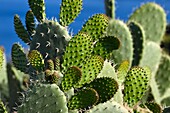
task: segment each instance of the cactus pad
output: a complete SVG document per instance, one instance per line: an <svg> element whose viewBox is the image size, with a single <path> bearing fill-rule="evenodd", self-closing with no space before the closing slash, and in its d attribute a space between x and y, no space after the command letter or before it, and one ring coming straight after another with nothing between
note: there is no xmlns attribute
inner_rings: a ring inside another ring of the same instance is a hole
<svg viewBox="0 0 170 113"><path fill-rule="evenodd" d="M25 21L27 30L30 36L33 36L35 31L35 26L34 15L32 11L30 9L26 14Z"/></svg>
<svg viewBox="0 0 170 113"><path fill-rule="evenodd" d="M130 68L129 63L128 61L123 61L120 65L117 70L117 77L122 83L124 81L126 76L129 69Z"/></svg>
<svg viewBox="0 0 170 113"><path fill-rule="evenodd" d="M89 83L95 79L102 69L103 68L104 60L99 56L92 56L90 57L83 63L81 68L82 72L82 76L80 82L79 80L79 85L76 86L78 87L86 83Z"/></svg>
<svg viewBox="0 0 170 113"><path fill-rule="evenodd" d="M118 89L118 84L113 78L103 77L102 78L98 78L93 81L90 83L86 85L85 86L85 87L89 87L95 89L99 95L99 98L98 103L103 103L107 101L112 98L117 91Z"/></svg>
<svg viewBox="0 0 170 113"><path fill-rule="evenodd" d="M15 15L14 18L14 23L15 31L19 38L24 42L29 44L31 41L30 37L27 31L24 27L18 15Z"/></svg>
<svg viewBox="0 0 170 113"><path fill-rule="evenodd" d="M32 91L30 91L26 97L24 102L18 109L18 113L25 113L29 112L36 113L45 113L49 112L54 113L68 113L67 102L66 103L66 98L64 94L56 84L48 85L42 85L34 87Z"/></svg>
<svg viewBox="0 0 170 113"><path fill-rule="evenodd" d="M155 76L155 80L158 85L158 89L160 94L163 95L166 91L169 87L170 89L170 83L169 85L170 79L170 75L169 77L170 70L169 66L170 68L170 57L169 56L164 54L164 56L163 54L160 62L159 67Z"/></svg>
<svg viewBox="0 0 170 113"><path fill-rule="evenodd" d="M96 104L97 103L99 98L98 94L94 89L90 88L86 88L84 89L83 89L79 91L73 96L71 98L68 103L68 108L72 110L77 109L82 109L84 108L91 107L91 106Z"/></svg>
<svg viewBox="0 0 170 113"><path fill-rule="evenodd" d="M46 17L45 10L45 4L44 0L28 0L29 5L34 14L36 18L39 22L43 22L44 21Z"/></svg>
<svg viewBox="0 0 170 113"><path fill-rule="evenodd" d="M49 61L48 59L45 65L46 66L45 69L48 69L52 71L53 69L54 71L54 64L53 60L49 59Z"/></svg>
<svg viewBox="0 0 170 113"><path fill-rule="evenodd" d="M133 52L132 37L130 32L126 24L119 20L117 20L113 19L109 21L109 25L107 31L107 35L110 36L114 36L118 38L120 40L121 44L120 48L116 51L113 51L114 56L113 57L114 62L117 63L124 62L122 61L126 60L130 62L130 66L131 66L131 62L133 57Z"/></svg>
<svg viewBox="0 0 170 113"><path fill-rule="evenodd" d="M148 102L144 104L139 105L142 106L140 107L147 108L154 113L162 113L162 109L161 106L154 102Z"/></svg>
<svg viewBox="0 0 170 113"><path fill-rule="evenodd" d="M102 14L97 14L93 16L83 25L82 31L81 29L82 32L86 32L92 37L93 41L97 41L100 37L102 37L105 32L106 34L106 29L108 26L108 17L106 15Z"/></svg>
<svg viewBox="0 0 170 113"><path fill-rule="evenodd" d="M62 3L60 7L60 24L63 26L67 26L74 21L74 20L78 15L82 9L82 2L84 1L80 0L62 0Z"/></svg>
<svg viewBox="0 0 170 113"><path fill-rule="evenodd" d="M44 66L44 59L43 59L41 54L36 50L31 50L33 51L30 51L28 55L28 59L32 67L39 71L43 70Z"/></svg>
<svg viewBox="0 0 170 113"><path fill-rule="evenodd" d="M93 53L96 55L98 55L105 59L109 59L110 55L114 52L112 51L115 50L119 48L120 47L120 43L119 39L114 37L115 36L105 36L107 37L100 38L98 42L94 45L94 48Z"/></svg>
<svg viewBox="0 0 170 113"><path fill-rule="evenodd" d="M12 57L12 61L14 66L19 70L23 72L27 72L26 71L28 67L27 63L28 65L28 62L26 57L26 53L25 55L23 48L18 44L13 44L12 49L12 54L11 52Z"/></svg>
<svg viewBox="0 0 170 113"><path fill-rule="evenodd" d="M64 69L64 71L68 68L72 66L75 66L80 67L80 64L90 55L91 55L92 50L93 46L92 40L90 36L84 33L79 32L79 33L70 40L65 52L64 57L63 56L64 62L63 60L62 66Z"/></svg>
<svg viewBox="0 0 170 113"><path fill-rule="evenodd" d="M147 91L149 84L149 82L151 74L150 70L147 68L133 67L127 74L126 79L125 77L124 88L124 101L131 107L135 105L143 96L146 91Z"/></svg>
<svg viewBox="0 0 170 113"><path fill-rule="evenodd" d="M138 9L130 16L130 20L133 20L139 23L143 28L145 32L146 36L146 40L150 40L155 42L159 44L160 44L160 42L165 32L166 28L166 15L164 9L160 6L154 3L148 3L143 5Z"/></svg>
<svg viewBox="0 0 170 113"><path fill-rule="evenodd" d="M0 46L0 69L1 69L3 64L4 58L3 59L4 55L4 51L3 47Z"/></svg>
<svg viewBox="0 0 170 113"><path fill-rule="evenodd" d="M129 113L127 109L123 106L116 102L112 101L108 101L104 103L101 103L95 106L87 112L85 113Z"/></svg>
<svg viewBox="0 0 170 113"><path fill-rule="evenodd" d="M81 70L77 67L71 67L67 69L66 73L65 73L63 78L62 81L61 86L62 84L62 88L65 92L66 91L72 88L73 87L80 81L82 74Z"/></svg>
<svg viewBox="0 0 170 113"><path fill-rule="evenodd" d="M34 36L33 37L32 41L30 45L30 50L36 50L40 51L40 52L43 56L44 57L48 59L55 59L53 58L58 57L60 58L64 51L67 44L71 37L70 37L66 28L62 26L57 22L52 20L45 20L42 24L38 24L36 28L36 32Z"/></svg>
<svg viewBox="0 0 170 113"><path fill-rule="evenodd" d="M133 52L134 50L133 54L134 52L133 57L132 66L138 66L141 59L144 46L145 42L145 33L142 26L139 24L135 22L130 22L129 21L128 26L131 32L133 41L133 47L134 49Z"/></svg>

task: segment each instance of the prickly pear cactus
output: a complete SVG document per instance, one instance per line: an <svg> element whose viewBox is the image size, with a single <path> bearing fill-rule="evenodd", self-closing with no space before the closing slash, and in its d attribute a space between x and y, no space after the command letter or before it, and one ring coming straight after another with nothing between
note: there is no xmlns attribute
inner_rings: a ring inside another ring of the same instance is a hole
<svg viewBox="0 0 170 113"><path fill-rule="evenodd" d="M96 105L95 107L86 112L87 113L129 113L127 109L123 106L116 102L112 101L107 101L107 102Z"/></svg>
<svg viewBox="0 0 170 113"><path fill-rule="evenodd" d="M124 101L131 107L132 107L142 98L144 94L147 90L149 85L149 81L151 76L151 73L149 69L147 68L133 67L127 74L126 79L125 77L124 88L124 92L123 90L124 96Z"/></svg>
<svg viewBox="0 0 170 113"><path fill-rule="evenodd" d="M155 3L148 3L143 5L139 8L131 15L129 21L133 20L137 22L142 25L143 28L145 32L146 38L146 40L150 40L160 44L160 42L165 32L166 28L166 15L164 9L162 7Z"/></svg>
<svg viewBox="0 0 170 113"><path fill-rule="evenodd" d="M18 113L22 113L31 112L35 113L38 112L45 113L49 112L54 113L54 112L61 113L67 113L68 111L67 105L66 98L64 94L56 84L51 84L45 85L40 84L42 85L37 86L32 89L28 93L24 99L24 103L20 106L18 108Z"/></svg>
<svg viewBox="0 0 170 113"><path fill-rule="evenodd" d="M3 58L4 54L3 56L4 52L4 51L2 47L0 47L0 70L2 68L3 62Z"/></svg>

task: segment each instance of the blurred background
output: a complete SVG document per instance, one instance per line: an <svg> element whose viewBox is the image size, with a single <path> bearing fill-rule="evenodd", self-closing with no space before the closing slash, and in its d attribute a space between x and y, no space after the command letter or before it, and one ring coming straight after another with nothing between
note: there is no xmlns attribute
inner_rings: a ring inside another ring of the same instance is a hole
<svg viewBox="0 0 170 113"><path fill-rule="evenodd" d="M10 60L11 56L10 57L11 48L13 44L13 43L18 42L21 44L26 48L28 47L17 37L17 36L14 29L13 20L14 15L17 14L19 15L24 25L25 23L25 15L29 8L27 1L28 0L0 0L0 46L4 46L5 48L5 52L7 56L7 59ZM170 22L170 0L116 0L116 19L118 19L122 20L126 22L126 21L130 15L136 8L140 7L141 4L149 2L155 2L159 4L165 9L167 16L167 21ZM83 0L83 10L82 10L80 15L76 18L75 22L73 22L69 27L71 32L72 30L75 35L80 29L87 19L94 14L99 13L105 13L104 0ZM53 17L56 17L54 18L59 19L59 15L61 0L45 0L46 6L46 14L49 20L50 19Z"/></svg>

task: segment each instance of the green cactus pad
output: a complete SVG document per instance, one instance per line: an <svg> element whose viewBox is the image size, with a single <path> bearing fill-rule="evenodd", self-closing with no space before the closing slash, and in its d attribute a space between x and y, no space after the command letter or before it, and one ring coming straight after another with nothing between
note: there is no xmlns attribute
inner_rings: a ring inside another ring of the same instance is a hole
<svg viewBox="0 0 170 113"><path fill-rule="evenodd" d="M134 47L133 54L134 52L133 57L132 66L138 66L141 59L144 46L145 42L145 33L142 26L136 22L130 22L129 21L128 26L131 32L133 41L133 49Z"/></svg>
<svg viewBox="0 0 170 113"><path fill-rule="evenodd" d="M162 109L161 106L154 102L149 102L139 105L144 108L147 108L154 113L162 113Z"/></svg>
<svg viewBox="0 0 170 113"><path fill-rule="evenodd" d="M5 106L2 101L1 99L0 101L0 113L8 113Z"/></svg>
<svg viewBox="0 0 170 113"><path fill-rule="evenodd" d="M90 83L85 85L85 87L89 87L94 89L95 90L96 90L99 95L99 98L98 103L103 103L107 101L112 98L117 91L118 89L118 84L113 78L105 77L101 77L103 78L98 78L93 81Z"/></svg>
<svg viewBox="0 0 170 113"><path fill-rule="evenodd" d="M52 20L45 20L42 24L38 24L36 28L36 32L34 36L33 37L32 41L30 45L30 50L38 50L42 54L44 58L50 59L54 59L54 58L58 57L60 58L63 54L65 50L67 44L71 37L70 37L66 28L62 26L57 22Z"/></svg>
<svg viewBox="0 0 170 113"><path fill-rule="evenodd" d="M123 62L124 60L128 60L130 62L130 66L131 66L131 62L133 57L133 52L132 37L130 32L127 26L126 25L126 24L119 20L116 20L112 19L111 21L110 19L109 25L107 31L107 35L110 36L114 36L118 38L120 40L121 44L120 48L116 51L113 52L114 56L113 57L114 62L117 63Z"/></svg>
<svg viewBox="0 0 170 113"><path fill-rule="evenodd" d="M55 70L59 71L60 69L61 64L60 63L60 59L57 57L56 57L54 62L55 66L55 68L54 66Z"/></svg>
<svg viewBox="0 0 170 113"><path fill-rule="evenodd" d="M103 67L104 61L100 56L92 56L87 59L86 60L82 65L80 69L81 69L82 73L82 76L80 82L79 80L79 85L75 86L77 87L81 87L80 86L86 83L89 83L94 80L101 71Z"/></svg>
<svg viewBox="0 0 170 113"><path fill-rule="evenodd" d="M99 97L98 94L94 89L90 88L86 88L84 89L83 89L79 91L73 96L71 98L68 102L68 108L71 110L77 109L81 109L85 108L90 107L93 105L95 105L98 101Z"/></svg>
<svg viewBox="0 0 170 113"><path fill-rule="evenodd" d="M15 31L19 38L24 42L29 44L31 41L30 37L28 33L24 27L18 15L15 15L14 18L14 25Z"/></svg>
<svg viewBox="0 0 170 113"><path fill-rule="evenodd" d="M45 4L44 0L28 0L29 5L36 18L39 22L43 22L44 21L46 17L45 10Z"/></svg>
<svg viewBox="0 0 170 113"><path fill-rule="evenodd" d="M44 67L44 60L41 54L36 50L31 50L33 51L30 51L28 55L28 59L31 65L37 70L38 70L38 71L43 69Z"/></svg>
<svg viewBox="0 0 170 113"><path fill-rule="evenodd" d="M121 83L124 81L130 67L129 64L129 62L125 60L126 61L123 61L120 65L117 70L117 77L119 81L120 79Z"/></svg>
<svg viewBox="0 0 170 113"><path fill-rule="evenodd" d="M156 43L160 43L161 40L165 32L166 28L166 15L164 9L162 7L155 3L148 3L143 5L138 9L131 15L129 21L133 20L139 23L143 28L145 32L146 36L146 40L150 40L156 42Z"/></svg>
<svg viewBox="0 0 170 113"><path fill-rule="evenodd" d="M53 60L49 59L48 61L47 59L46 65L45 63L46 69L52 70L50 71L54 70L54 64Z"/></svg>
<svg viewBox="0 0 170 113"><path fill-rule="evenodd" d="M108 20L109 20L107 16L104 14L97 14L93 16L89 19L88 20L83 26L81 31L86 32L92 37L93 41L96 41L106 33L106 29L108 26Z"/></svg>
<svg viewBox="0 0 170 113"><path fill-rule="evenodd" d="M80 67L80 63L81 65L83 61L90 55L91 55L92 50L93 46L92 40L90 36L85 33L82 33L80 32L70 40L65 52L63 57L64 61L63 60L62 66L64 69L64 71L68 68L72 66L75 66Z"/></svg>
<svg viewBox="0 0 170 113"><path fill-rule="evenodd" d="M60 24L63 26L67 26L74 21L74 20L78 15L82 9L82 2L84 1L80 0L62 0L62 3L60 7Z"/></svg>
<svg viewBox="0 0 170 113"><path fill-rule="evenodd" d="M170 67L169 69L170 65L170 57L167 55L163 54L160 62L159 67L155 76L155 80L158 86L159 93L162 95L165 93L168 88L170 88L170 83L169 85L170 81L170 74L169 76L170 72Z"/></svg>
<svg viewBox="0 0 170 113"><path fill-rule="evenodd" d="M161 49L159 45L153 42L149 41L148 40L145 44L142 56L142 60L141 58L139 66L144 67L142 66L146 66L150 68L153 76L154 75L155 75L157 70L159 66L160 61L162 53L161 54Z"/></svg>
<svg viewBox="0 0 170 113"><path fill-rule="evenodd" d="M120 47L120 43L119 39L114 37L115 36L106 36L101 38L100 38L98 42L96 42L96 44L94 46L93 53L96 55L98 55L105 59L109 59L110 55L111 57L111 52L112 54L114 49L115 50L119 48Z"/></svg>
<svg viewBox="0 0 170 113"><path fill-rule="evenodd" d="M1 69L3 64L4 58L3 59L4 55L4 51L3 47L0 46L0 69Z"/></svg>
<svg viewBox="0 0 170 113"><path fill-rule="evenodd" d="M73 87L80 81L82 74L81 70L77 67L71 67L67 69L66 73L65 73L63 78L62 80L61 87L62 85L62 90L67 91Z"/></svg>
<svg viewBox="0 0 170 113"><path fill-rule="evenodd" d="M13 65L19 70L23 72L27 72L26 71L28 67L27 63L28 65L28 62L26 57L26 53L25 55L23 48L18 44L13 44L12 48L11 52L12 51L11 53Z"/></svg>
<svg viewBox="0 0 170 113"><path fill-rule="evenodd" d="M86 112L87 113L129 113L127 109L125 107L114 101L108 101L104 103L101 103L93 107L93 108Z"/></svg>
<svg viewBox="0 0 170 113"><path fill-rule="evenodd" d="M126 79L125 77L124 88L124 101L131 107L135 105L143 96L147 90L149 85L149 82L151 74L150 70L147 68L133 67L127 74Z"/></svg>
<svg viewBox="0 0 170 113"><path fill-rule="evenodd" d="M25 21L27 30L30 36L33 36L35 32L35 26L34 15L32 11L30 9L26 14Z"/></svg>
<svg viewBox="0 0 170 113"><path fill-rule="evenodd" d="M64 94L56 84L51 84L53 85L48 84L44 85L42 84L39 86L35 86L32 91L28 92L28 96L27 94L24 103L19 107L18 108L18 113L39 113L49 113L47 112L56 113L68 113L67 102L66 103L66 98Z"/></svg>
<svg viewBox="0 0 170 113"><path fill-rule="evenodd" d="M99 74L98 76L97 74L97 78L106 77L110 77L115 79L116 81L117 77L114 66L112 66L111 61L110 63L107 59L106 61L105 59L103 67L100 73Z"/></svg>

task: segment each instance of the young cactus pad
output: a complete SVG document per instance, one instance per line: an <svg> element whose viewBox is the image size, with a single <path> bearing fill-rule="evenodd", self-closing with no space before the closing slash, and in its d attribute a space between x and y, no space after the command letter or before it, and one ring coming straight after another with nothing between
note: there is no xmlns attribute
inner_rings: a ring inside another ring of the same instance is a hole
<svg viewBox="0 0 170 113"><path fill-rule="evenodd" d="M63 90L66 91L72 88L73 87L80 81L82 74L81 70L77 67L73 66L75 67L69 67L71 68L67 69L66 73L65 73L63 78L62 81L61 85Z"/></svg>
<svg viewBox="0 0 170 113"><path fill-rule="evenodd" d="M24 26L21 21L18 15L15 15L14 18L14 25L16 33L18 36L19 38L20 36L20 39L24 42L29 44L31 41L30 37L27 31L24 27Z"/></svg>
<svg viewBox="0 0 170 113"><path fill-rule="evenodd" d="M74 96L72 96L68 103L68 108L72 110L77 109L81 109L89 107L96 104L97 103L99 98L98 94L94 89L90 88L84 88L86 89L82 89L82 90L77 92Z"/></svg>
<svg viewBox="0 0 170 113"><path fill-rule="evenodd" d="M3 59L4 55L4 52L3 47L0 47L0 69L2 68L4 57Z"/></svg>
<svg viewBox="0 0 170 113"><path fill-rule="evenodd" d="M44 21L46 17L45 10L45 4L44 0L28 0L29 5L33 12L35 16L39 22L43 22Z"/></svg>
<svg viewBox="0 0 170 113"><path fill-rule="evenodd" d="M151 74L150 70L147 68L133 67L127 74L126 79L125 77L124 88L124 92L123 90L124 96L124 101L131 107L133 107L143 96L147 90L149 85L149 82Z"/></svg>
<svg viewBox="0 0 170 113"><path fill-rule="evenodd" d="M80 31L85 32L87 32L92 38L94 42L96 41L103 36L103 34L107 33L106 32L106 28L107 30L109 20L107 16L104 14L97 14L88 19L88 21L84 24L82 30Z"/></svg>
<svg viewBox="0 0 170 113"><path fill-rule="evenodd" d="M12 49L12 54L11 52L12 57L12 61L14 66L19 70L23 72L27 72L26 71L28 67L27 63L28 65L28 62L26 57L26 53L25 55L23 48L18 44L13 44Z"/></svg>
<svg viewBox="0 0 170 113"><path fill-rule="evenodd" d="M67 26L74 21L74 20L78 15L82 9L82 6L83 0L62 0L62 3L60 7L60 24L63 26Z"/></svg>
<svg viewBox="0 0 170 113"><path fill-rule="evenodd" d="M40 55L39 51L35 50L33 50L29 52L28 57L29 62L33 68L34 68L38 71L39 71L43 70L44 66L44 58L43 60L41 53Z"/></svg>
<svg viewBox="0 0 170 113"><path fill-rule="evenodd" d="M131 15L129 20L131 21L132 20L138 22L143 28L145 32L146 36L146 40L150 40L155 42L159 44L160 44L160 42L165 32L166 28L166 15L164 9L160 6L154 3L148 3L143 5L138 9Z"/></svg>
<svg viewBox="0 0 170 113"><path fill-rule="evenodd" d="M101 77L103 78L98 78L93 81L90 83L86 85L85 86L85 87L89 87L95 89L99 95L99 98L98 103L102 103L107 101L112 98L117 91L118 89L118 84L113 78L105 77Z"/></svg>
<svg viewBox="0 0 170 113"><path fill-rule="evenodd" d="M26 95L25 100L22 105L18 107L18 113L39 113L49 113L47 112L56 113L68 113L67 102L66 103L66 98L64 94L56 84L51 84L45 85L41 84L40 86L37 86L32 89L32 91L28 92L28 95Z"/></svg>

